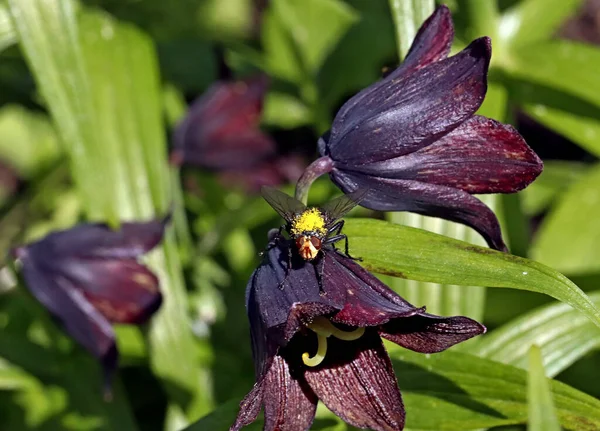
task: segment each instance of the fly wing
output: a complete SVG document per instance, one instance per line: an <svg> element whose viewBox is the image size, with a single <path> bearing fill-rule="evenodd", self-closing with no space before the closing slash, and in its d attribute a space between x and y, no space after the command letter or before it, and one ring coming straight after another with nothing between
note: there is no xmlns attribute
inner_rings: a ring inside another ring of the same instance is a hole
<svg viewBox="0 0 600 431"><path fill-rule="evenodd" d="M289 223L292 222L296 214L303 212L307 208L304 204L296 199L282 192L275 188L264 186L261 189L261 193L263 197L276 212Z"/></svg>
<svg viewBox="0 0 600 431"><path fill-rule="evenodd" d="M360 189L351 193L343 195L324 204L320 208L328 217L330 221L332 221L341 218L353 208L360 203L360 202L367 194L367 189Z"/></svg>

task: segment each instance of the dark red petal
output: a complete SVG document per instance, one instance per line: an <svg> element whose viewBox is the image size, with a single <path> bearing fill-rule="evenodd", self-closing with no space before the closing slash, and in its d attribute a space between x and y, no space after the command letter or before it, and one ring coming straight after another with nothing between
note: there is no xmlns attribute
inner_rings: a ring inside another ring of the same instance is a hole
<svg viewBox="0 0 600 431"><path fill-rule="evenodd" d="M392 179L370 176L334 170L330 175L335 184L346 193L359 189L369 190L367 195L359 204L364 207L380 211L408 211L449 220L467 225L478 231L492 248L503 251L507 250L502 238L499 223L494 213L478 199L464 191L449 187L429 184L410 180Z"/></svg>
<svg viewBox="0 0 600 431"><path fill-rule="evenodd" d="M145 323L159 307L162 301L158 278L148 269L136 261L131 259L110 260L102 259L82 261L73 259L61 263L60 270L75 286L81 290L90 303L111 322L137 324Z"/></svg>
<svg viewBox="0 0 600 431"><path fill-rule="evenodd" d="M269 78L264 74L241 81L216 83L199 99L191 107L185 118L177 127L174 134L174 157L178 163L189 163L213 169L246 167L275 152L275 143L258 129L264 96L268 88ZM228 160L227 155L232 155Z"/></svg>
<svg viewBox="0 0 600 431"><path fill-rule="evenodd" d="M115 335L111 325L87 300L83 294L73 286L64 278L58 278L53 274L37 266L25 255L21 255L22 271L28 289L62 325L67 333L92 354L100 360L104 371L106 388L110 389L110 380L117 367L118 354L116 347Z"/></svg>
<svg viewBox="0 0 600 431"><path fill-rule="evenodd" d="M325 151L338 165L351 166L389 159L413 152L434 142L472 116L482 103L487 89L487 74L491 53L491 43L488 37L476 40L455 56L433 63L401 79L387 79L375 85L376 89L365 95L360 93L346 103L334 121Z"/></svg>
<svg viewBox="0 0 600 431"><path fill-rule="evenodd" d="M385 338L401 346L420 353L434 353L442 351L454 345L480 334L485 333L486 327L473 320L463 316L449 317L442 317L424 313L423 314L405 319L400 319L387 323L380 328L380 335Z"/></svg>
<svg viewBox="0 0 600 431"><path fill-rule="evenodd" d="M511 193L522 189L532 182L542 171L543 164L536 154L528 147L524 140L514 128L491 119L479 116L474 116L434 143L413 153L396 158L361 166L358 171L386 178L408 179L458 188L473 194L480 193Z"/></svg>
<svg viewBox="0 0 600 431"><path fill-rule="evenodd" d="M331 316L332 322L353 326L377 326L396 318L404 318L415 315L421 311L404 300L374 276L358 265L349 258L331 250L326 250L324 254L325 262L323 266L323 289L326 295L345 296L343 309Z"/></svg>
<svg viewBox="0 0 600 431"><path fill-rule="evenodd" d="M241 130L239 134L232 136L221 136L214 140L203 144L202 148L188 148L183 155L183 161L186 163L212 170L225 170L229 169L236 170L251 167L260 162L275 152L275 142L267 135L257 129Z"/></svg>
<svg viewBox="0 0 600 431"><path fill-rule="evenodd" d="M287 362L280 356L276 356L270 369L266 376L263 394L263 400L265 411L265 422L264 431L303 431L309 429L314 419L318 399L301 377L298 379L292 376Z"/></svg>
<svg viewBox="0 0 600 431"><path fill-rule="evenodd" d="M165 227L169 220L169 216L161 220L153 220L148 222L132 223L122 223L119 229L114 230L103 224L81 224L67 230L55 232L47 235L44 239L26 246L37 261L51 259L56 260L69 257L88 258L135 258L147 252L153 248L162 240Z"/></svg>
<svg viewBox="0 0 600 431"><path fill-rule="evenodd" d="M408 70L417 70L430 64L446 58L450 51L454 36L454 30L450 11L446 5L440 5L434 12L423 24L416 35L409 51L401 66L389 75L388 78L393 79L397 78L400 74L404 75Z"/></svg>
<svg viewBox="0 0 600 431"><path fill-rule="evenodd" d="M373 331L368 331L359 339L352 342L338 340L333 337L328 337L328 348L325 360L321 365L313 368L306 368L304 375L306 380L319 399L332 411L346 422L356 427L367 428L377 431L397 431L403 429L405 414L401 397L390 360L378 335Z"/></svg>
<svg viewBox="0 0 600 431"><path fill-rule="evenodd" d="M261 409L263 400L264 379L255 384L253 388L244 398L241 402L239 412L234 423L230 428L229 431L238 431L243 427L248 425L255 421Z"/></svg>
<svg viewBox="0 0 600 431"><path fill-rule="evenodd" d="M279 345L285 345L297 331L302 324L309 321L314 317L342 309L344 297L332 294L323 296L319 284L318 273L321 269L318 263L308 262L300 258L295 250L289 247L295 247L294 242L281 238L276 245L268 250L264 260L251 277L246 289L246 301L248 310L253 309L253 314L268 333L268 337L277 341ZM293 253L291 262L292 266L288 271L289 253L290 249Z"/></svg>

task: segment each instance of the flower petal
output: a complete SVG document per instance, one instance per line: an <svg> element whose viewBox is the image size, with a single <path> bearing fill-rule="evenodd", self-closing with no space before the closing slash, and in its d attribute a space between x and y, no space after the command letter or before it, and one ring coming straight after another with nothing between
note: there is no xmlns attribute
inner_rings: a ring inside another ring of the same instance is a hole
<svg viewBox="0 0 600 431"><path fill-rule="evenodd" d="M454 29L450 11L446 5L440 5L428 19L423 23L418 32L405 59L399 68L388 76L389 79L395 79L404 74L409 70L417 70L447 57L450 51L454 36Z"/></svg>
<svg viewBox="0 0 600 431"><path fill-rule="evenodd" d="M397 431L403 429L405 416L404 408L393 370L391 362L379 337L374 331L367 330L361 338L355 341L340 341L331 336L328 340L327 356L322 364L313 368L307 368L304 374L306 380L319 399L332 411L346 422L356 427L367 428L377 431Z"/></svg>
<svg viewBox="0 0 600 431"><path fill-rule="evenodd" d="M335 294L323 295L319 281L319 268L318 263L308 262L299 257L297 253L289 254L291 247L295 247L294 242L279 237L275 245L268 250L264 260L251 277L246 289L246 300L248 311L252 309L255 316L260 316L261 323L270 338L277 341L279 345L283 346L289 341L303 323L310 321L313 317L330 313L343 307L344 297ZM291 268L287 268L291 261Z"/></svg>
<svg viewBox="0 0 600 431"><path fill-rule="evenodd" d="M330 317L333 322L358 327L382 325L392 319L412 316L422 311L404 300L378 279L348 257L330 249L324 253L325 262L323 266L323 289L326 295L345 296L343 309Z"/></svg>
<svg viewBox="0 0 600 431"><path fill-rule="evenodd" d="M499 223L493 212L478 199L464 191L448 187L429 184L411 180L391 179L351 173L334 170L330 175L334 183L346 193L359 189L365 189L369 191L359 204L364 207L380 211L409 211L424 215L442 218L467 225L479 232L491 247L497 250L506 251L506 247L502 239Z"/></svg>
<svg viewBox="0 0 600 431"><path fill-rule="evenodd" d="M133 259L104 259L81 261L77 259L68 259L57 264L56 269L70 279L71 283L83 292L88 301L111 322L134 324L140 324L146 322L161 305L162 297L159 287L159 279L148 269Z"/></svg>
<svg viewBox="0 0 600 431"><path fill-rule="evenodd" d="M104 371L105 383L105 389L110 391L110 381L117 367L118 355L114 331L107 319L98 312L88 301L81 292L71 285L67 278L56 279L53 274L36 265L25 252L20 255L22 266L22 272L28 289L50 312L62 325L67 333L92 354L100 360Z"/></svg>
<svg viewBox="0 0 600 431"><path fill-rule="evenodd" d="M472 194L481 193L511 193L522 189L532 182L541 172L543 165L540 159L527 145L522 137L513 127L485 117L474 116L436 142L413 153L396 158L361 166L357 169L363 173L389 178L408 179L458 188Z"/></svg>
<svg viewBox="0 0 600 431"><path fill-rule="evenodd" d="M132 258L140 256L153 248L162 240L165 227L170 219L170 215L160 220L154 220L147 222L122 223L119 229L114 230L104 224L80 224L70 229L51 233L41 240L27 246L31 253L35 253L37 259L45 260L50 259L64 258L73 256L81 258Z"/></svg>
<svg viewBox="0 0 600 431"><path fill-rule="evenodd" d="M442 351L456 344L486 332L486 327L473 320L463 316L449 317L443 317L424 313L405 319L392 321L382 326L380 330L381 336L405 348L422 353L434 353Z"/></svg>
<svg viewBox="0 0 600 431"><path fill-rule="evenodd" d="M474 41L466 48L455 56L430 64L404 78L380 81L374 91L355 96L346 103L335 118L326 148L326 152L335 162L345 166L358 165L388 159L410 153L434 142L472 116L482 103L487 89L487 72L491 55L491 43L489 38L481 38Z"/></svg>
<svg viewBox="0 0 600 431"><path fill-rule="evenodd" d="M264 378L258 382L240 404L240 411L230 431L236 431L254 421L263 405L265 410L265 423L263 431L301 431L308 430L313 422L318 400L301 376L292 376L288 363L278 354L274 359Z"/></svg>
<svg viewBox="0 0 600 431"><path fill-rule="evenodd" d="M265 422L264 431L303 431L309 429L314 419L317 403L317 398L301 376L297 378L293 377L290 371L288 363L280 356L276 356L270 369L265 379L265 385L263 395L263 400L265 411Z"/></svg>
<svg viewBox="0 0 600 431"><path fill-rule="evenodd" d="M241 81L216 83L200 98L193 104L185 118L176 128L173 139L175 145L170 159L177 164L188 163L211 169L241 168L250 166L275 152L275 142L260 131L259 124L263 101L270 81L266 75L260 75Z"/></svg>
<svg viewBox="0 0 600 431"><path fill-rule="evenodd" d="M423 24L419 30L404 61L393 71L380 81L375 83L359 92L344 104L337 114L336 119L344 122L358 116L358 112L353 112L359 107L363 100L367 99L394 80L400 79L404 76L427 65L447 57L450 50L454 35L454 30L449 9L443 4L437 8L434 12Z"/></svg>

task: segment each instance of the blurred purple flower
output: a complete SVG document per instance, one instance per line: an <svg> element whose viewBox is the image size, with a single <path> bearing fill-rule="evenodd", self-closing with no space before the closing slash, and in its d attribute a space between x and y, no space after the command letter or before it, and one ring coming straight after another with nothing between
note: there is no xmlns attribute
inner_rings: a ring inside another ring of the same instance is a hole
<svg viewBox="0 0 600 431"><path fill-rule="evenodd" d="M153 248L161 241L168 218L142 223L123 223L117 231L103 224L82 224L67 230L54 232L39 241L15 248L13 254L20 264L27 288L51 313L74 339L100 360L104 370L106 394L110 395L110 382L117 366L118 355L112 323L141 324L147 321L161 304L162 298L157 277L145 266L138 262L138 258Z"/></svg>
<svg viewBox="0 0 600 431"><path fill-rule="evenodd" d="M420 29L404 62L385 78L358 93L345 103L336 115L331 130L319 140L320 166L327 166L327 170L333 182L346 193L359 189L370 190L360 205L373 209L385 211L410 211L463 223L477 230L494 249L505 250L498 222L492 211L471 194L488 193L511 193L523 189L542 172L542 163L514 128L485 117L474 115L482 103L487 89L487 75L491 54L491 40L485 37L476 40L456 55L448 57L454 34L450 13L447 7L441 5Z"/></svg>
<svg viewBox="0 0 600 431"><path fill-rule="evenodd" d="M174 135L174 145L170 160L176 165L189 164L211 170L217 170L247 168L275 153L275 142L260 130L259 125L263 102L270 81L266 75L259 75L242 81L220 81L214 84L197 100L193 103L186 116L176 128Z"/></svg>
<svg viewBox="0 0 600 431"><path fill-rule="evenodd" d="M254 421L263 407L265 412L265 431L286 430L300 431L309 429L315 414L317 400L321 400L331 411L353 426L381 431L401 430L404 426L405 412L391 363L380 336L411 350L424 353L435 353L484 332L485 327L466 317L441 317L426 313L425 309L412 306L353 260L331 248L326 249L318 263L307 262L294 253L290 269L288 249L295 246L292 241L277 237L270 247L262 263L251 276L246 293L246 305L250 323L256 378L254 387L241 403L238 416L230 431L236 431Z"/></svg>
<svg viewBox="0 0 600 431"><path fill-rule="evenodd" d="M275 141L270 136L262 132L259 126L263 105L263 101L269 86L269 78L262 74L244 80L236 81L220 81L212 85L191 107L187 115L177 127L174 133L174 146L170 157L173 164L178 165L187 164L217 172L221 181L228 186L240 186L249 192L258 192L263 185L274 186L297 180L306 166L300 157L279 155Z"/></svg>

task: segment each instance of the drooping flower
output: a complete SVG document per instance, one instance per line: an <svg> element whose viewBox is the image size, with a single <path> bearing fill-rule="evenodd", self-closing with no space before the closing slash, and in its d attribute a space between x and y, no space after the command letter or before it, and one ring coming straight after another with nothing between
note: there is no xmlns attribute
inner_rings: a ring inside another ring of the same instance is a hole
<svg viewBox="0 0 600 431"><path fill-rule="evenodd" d="M486 36L476 40L456 55L448 57L454 34L450 11L441 5L420 29L404 62L385 78L358 93L345 103L335 117L331 130L319 139L320 163L334 183L346 193L359 189L370 190L360 205L373 209L385 211L410 211L463 223L476 229L494 249L505 250L498 222L493 212L472 194L517 192L531 183L542 171L542 163L513 127L474 114L482 104L487 88L487 75L491 54L491 41Z"/></svg>
<svg viewBox="0 0 600 431"><path fill-rule="evenodd" d="M250 324L256 375L256 384L240 405L240 411L231 431L236 431L254 421L263 407L265 415L265 431L283 430L298 431L308 430L314 418L317 401L321 400L331 411L353 426L381 431L401 430L404 426L405 412L391 362L381 341L382 337L416 352L435 353L484 332L484 326L466 317L441 317L426 313L425 309L412 306L353 260L329 247L314 261L307 262L294 252L289 268L289 249L294 246L293 241L278 236L270 246L262 263L251 276L246 293L246 303Z"/></svg>
<svg viewBox="0 0 600 431"><path fill-rule="evenodd" d="M139 324L145 323L161 305L162 297L159 287L159 280L148 268L138 261L139 257L153 248L161 241L168 218L141 223L123 223L117 231L103 224L82 224L70 229L51 233L39 241L15 248L12 253L19 263L27 288L63 326L65 331L100 361L104 371L106 394L110 395L110 382L117 366L118 355L112 323Z"/></svg>
<svg viewBox="0 0 600 431"><path fill-rule="evenodd" d="M241 80L225 80L216 82L191 106L187 114L176 128L173 137L173 149L170 156L171 162L176 165L190 165L216 172L224 185L241 187L248 192L257 193L263 185L277 186L284 183L296 181L306 165L299 154L287 153L281 154L275 141L260 129L260 118L262 113L264 100L269 84L269 78L262 74Z"/></svg>
<svg viewBox="0 0 600 431"><path fill-rule="evenodd" d="M271 138L260 130L259 125L263 102L269 83L267 75L259 75L254 77L238 81L219 81L212 85L190 108L187 114L177 127L174 133L171 159L174 164L189 164L211 170L241 169L253 166L275 153L275 143Z"/></svg>

